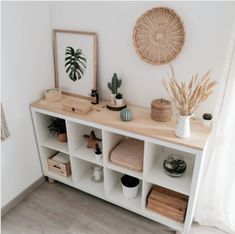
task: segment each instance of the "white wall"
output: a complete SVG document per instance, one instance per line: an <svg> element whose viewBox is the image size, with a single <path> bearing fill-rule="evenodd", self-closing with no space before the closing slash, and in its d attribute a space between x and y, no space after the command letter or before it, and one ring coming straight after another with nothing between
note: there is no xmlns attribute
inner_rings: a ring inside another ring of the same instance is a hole
<svg viewBox="0 0 235 234"><path fill-rule="evenodd" d="M152 100L161 97L168 97L161 84L162 77L170 74L169 65L154 66L143 62L137 55L134 49L132 41L132 34L135 23L139 16L147 10L153 7L163 6L167 6L174 9L182 18L185 25L186 37L185 44L182 51L176 59L172 62L178 79L183 80L189 80L197 71L201 75L212 68L212 78L218 81L221 75L226 48L229 37L235 10L235 2L159 2L154 2L51 2L50 4L52 28L95 31L98 33L98 74L99 90L105 100L109 98L109 91L107 87L107 83L111 78L113 73L117 72L123 80L123 84L121 90L129 103L149 107ZM214 94L201 107L197 114L207 111L213 112L216 100Z"/></svg>
<svg viewBox="0 0 235 234"><path fill-rule="evenodd" d="M34 135L29 108L30 103L40 98L44 90L53 86L53 70L51 40L51 32L48 3L16 2L2 2L2 42L1 46L2 50L2 55L1 59L2 63L2 101L11 136L6 141L2 142L1 163L2 201L0 206L3 206L34 182L42 176Z"/></svg>

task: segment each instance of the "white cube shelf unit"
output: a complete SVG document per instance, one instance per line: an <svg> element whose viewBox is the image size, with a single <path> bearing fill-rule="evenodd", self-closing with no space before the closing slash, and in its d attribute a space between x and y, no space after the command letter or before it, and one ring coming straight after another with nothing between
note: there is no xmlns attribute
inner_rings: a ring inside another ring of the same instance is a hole
<svg viewBox="0 0 235 234"><path fill-rule="evenodd" d="M86 115L81 115L64 111L61 103L48 103L44 99L32 104L31 108L33 120L39 151L43 174L48 177L56 180L105 200L158 222L163 224L179 232L186 234L189 232L193 217L200 181L200 177L203 160L203 154L207 145L209 130L205 128L195 119L192 124L192 137L187 139L181 139L174 136L175 122L162 123L151 120L150 115L150 110L136 107L130 107L134 117L132 121L128 122L122 122L119 117L119 112L111 111L106 109L104 104L94 105L92 110ZM152 211L147 208L147 197L153 185L158 185L166 188L186 195L189 197L187 210L184 223L180 223ZM114 164L110 162L109 157L112 150L122 139L127 137L131 137L144 141L144 165L143 172L136 172ZM63 152L70 158L72 173L70 177L65 177L54 174L48 171L47 162L47 158L55 154L57 152ZM165 174L163 167L163 161L169 153L176 153L183 156L187 164L187 169L184 175L178 178L172 178ZM139 188L137 197L132 200L125 199L122 193L120 178L125 174L127 174L140 179L141 183ZM66 122L66 126L68 138L68 143L61 143L54 137L49 132L47 127L50 123L52 117L63 118ZM93 129L97 137L102 138L103 159L98 161L94 158L94 150L86 147L86 142L82 136L85 134L89 135ZM103 166L103 174L104 180L100 183L94 183L91 179L91 168L95 165ZM80 99L64 95L62 100L69 99Z"/></svg>

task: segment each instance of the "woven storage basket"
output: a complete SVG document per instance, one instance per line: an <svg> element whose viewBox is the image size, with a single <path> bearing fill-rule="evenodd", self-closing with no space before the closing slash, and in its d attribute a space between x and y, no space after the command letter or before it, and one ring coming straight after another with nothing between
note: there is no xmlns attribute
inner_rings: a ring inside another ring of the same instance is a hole
<svg viewBox="0 0 235 234"><path fill-rule="evenodd" d="M153 100L151 104L151 118L156 121L165 122L170 121L172 117L172 111L171 102L167 100L161 99L155 99L157 100Z"/></svg>

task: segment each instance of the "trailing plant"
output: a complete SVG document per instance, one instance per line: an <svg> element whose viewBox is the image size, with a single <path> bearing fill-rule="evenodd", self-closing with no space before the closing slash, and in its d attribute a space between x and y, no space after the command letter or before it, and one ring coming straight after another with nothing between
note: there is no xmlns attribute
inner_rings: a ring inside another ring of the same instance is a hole
<svg viewBox="0 0 235 234"><path fill-rule="evenodd" d="M217 82L213 81L210 81L210 71L209 71L203 75L201 79L198 78L198 74L194 75L188 85L186 82L180 82L176 80L173 68L171 65L172 78L171 76L167 82L164 78L162 81L162 83L168 93L173 104L175 108L180 114L184 116L188 116L192 114L199 106L199 105L207 99L212 93L217 83Z"/></svg>
<svg viewBox="0 0 235 234"><path fill-rule="evenodd" d="M61 134L66 133L66 127L65 120L58 118L51 118L51 123L48 127L49 130L51 134L56 135L57 135Z"/></svg>
<svg viewBox="0 0 235 234"><path fill-rule="evenodd" d="M119 93L114 97L117 99L122 99L123 97L124 96L120 93Z"/></svg>
<svg viewBox="0 0 235 234"><path fill-rule="evenodd" d="M98 145L100 144L96 144L95 147L96 147L95 150L95 154L102 154L102 150L100 146Z"/></svg>
<svg viewBox="0 0 235 234"><path fill-rule="evenodd" d="M71 47L67 47L65 53L65 62L66 72L71 80L74 81L81 79L84 74L86 69L86 65L87 61L82 51L82 49L77 49L76 51Z"/></svg>
<svg viewBox="0 0 235 234"><path fill-rule="evenodd" d="M211 120L212 118L212 114L208 113L204 113L203 116L202 116L204 120Z"/></svg>
<svg viewBox="0 0 235 234"><path fill-rule="evenodd" d="M117 94L118 89L121 85L122 81L120 78L119 80L116 73L114 73L112 79L112 81L108 83L108 88L111 90L112 94Z"/></svg>

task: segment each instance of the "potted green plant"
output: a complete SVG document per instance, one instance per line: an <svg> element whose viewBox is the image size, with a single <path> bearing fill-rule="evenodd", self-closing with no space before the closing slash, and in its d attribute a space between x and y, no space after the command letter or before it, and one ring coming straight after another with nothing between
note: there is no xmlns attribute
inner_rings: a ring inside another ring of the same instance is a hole
<svg viewBox="0 0 235 234"><path fill-rule="evenodd" d="M114 73L112 79L112 81L108 83L108 87L111 91L111 104L114 105L115 105L115 97L117 93L118 89L121 85L122 81L121 79L118 79L118 77L116 73Z"/></svg>
<svg viewBox="0 0 235 234"><path fill-rule="evenodd" d="M212 114L208 113L204 113L202 117L203 119L203 126L208 127L210 127L212 120L213 116L212 118Z"/></svg>
<svg viewBox="0 0 235 234"><path fill-rule="evenodd" d="M102 158L102 150L100 145L98 144L94 145L96 146L95 151L95 157L97 161L101 160Z"/></svg>
<svg viewBox="0 0 235 234"><path fill-rule="evenodd" d="M118 106L122 106L123 104L123 95L120 93L119 93L115 96L116 102L117 107Z"/></svg>
<svg viewBox="0 0 235 234"><path fill-rule="evenodd" d="M57 137L60 142L67 142L67 136L65 120L58 118L53 118L51 119L51 123L48 127L49 130L51 134L56 135L54 136L58 136Z"/></svg>
<svg viewBox="0 0 235 234"><path fill-rule="evenodd" d="M139 179L128 175L125 175L121 177L121 181L122 189L124 197L130 200L131 199L133 199L137 197L138 189L140 182L140 180Z"/></svg>

